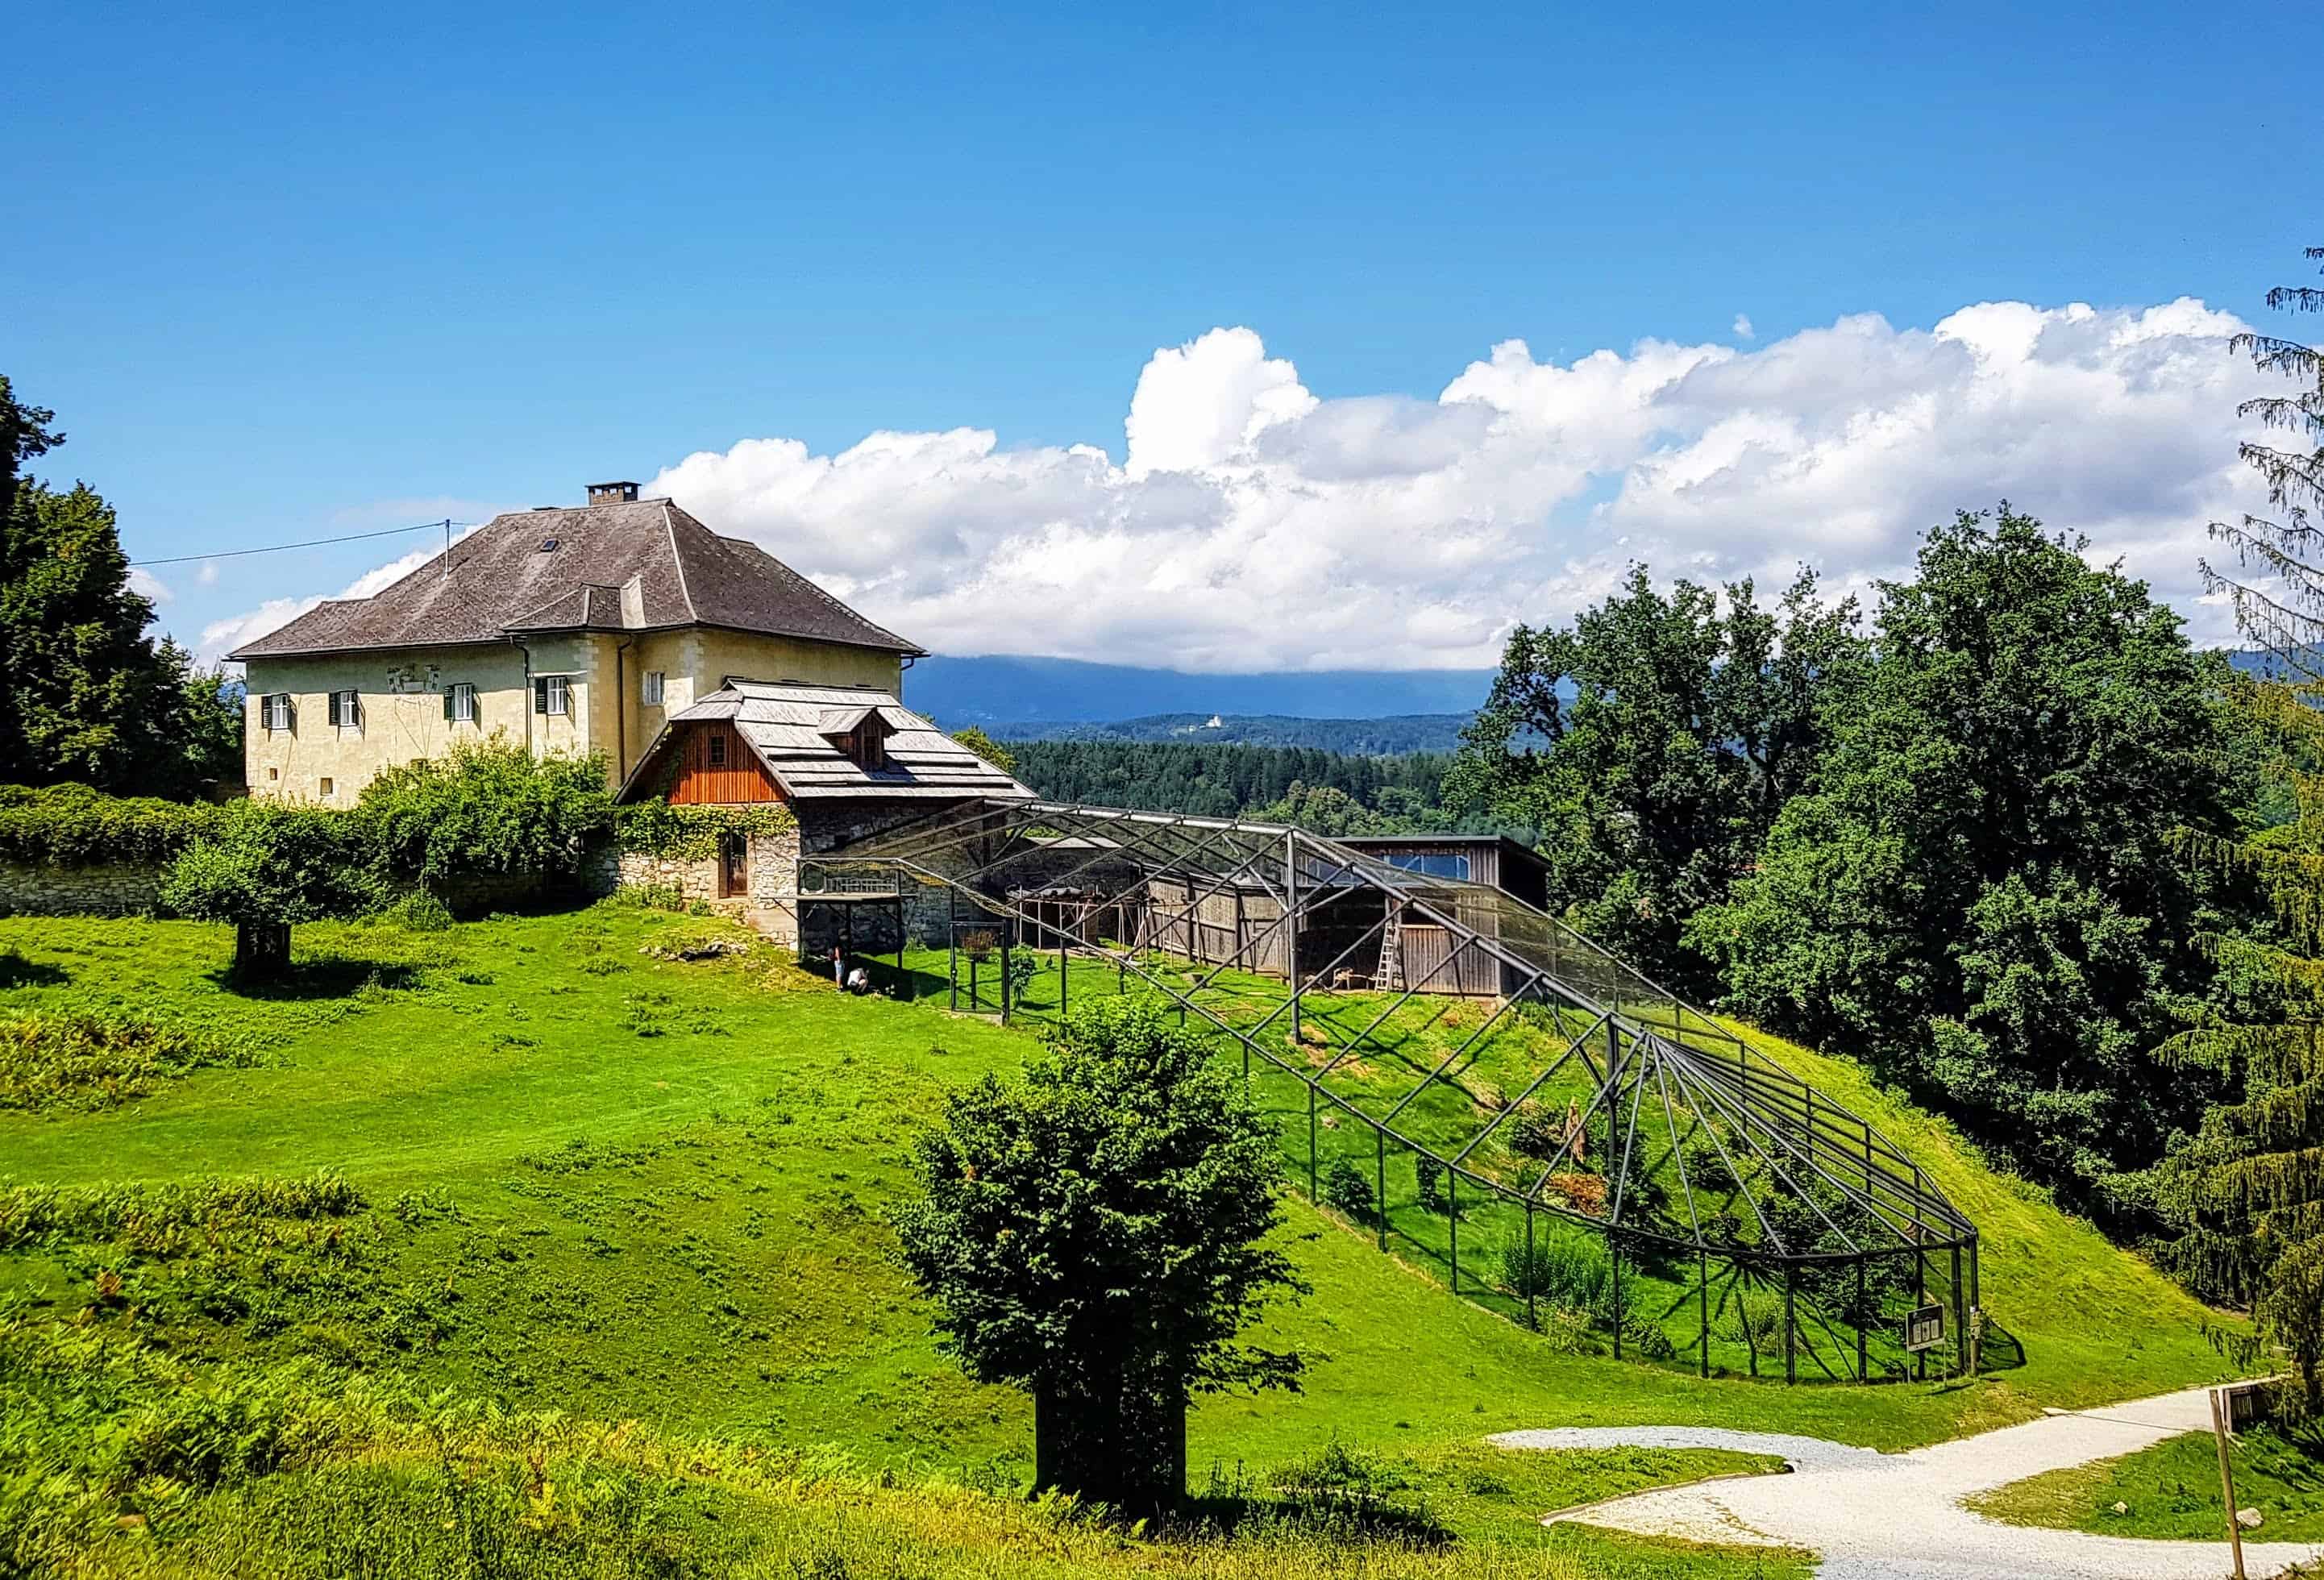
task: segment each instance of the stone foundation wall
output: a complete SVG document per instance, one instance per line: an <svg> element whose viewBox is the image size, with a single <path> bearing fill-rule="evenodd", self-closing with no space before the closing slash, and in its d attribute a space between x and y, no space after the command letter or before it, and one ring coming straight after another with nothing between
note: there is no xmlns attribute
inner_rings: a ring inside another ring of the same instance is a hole
<svg viewBox="0 0 2324 1580"><path fill-rule="evenodd" d="M158 910L163 870L158 866L114 864L65 866L0 861L0 913L46 915L137 914Z"/></svg>
<svg viewBox="0 0 2324 1580"><path fill-rule="evenodd" d="M716 858L690 858L633 853L622 853L613 865L613 875L621 886L674 887L687 904L700 903L757 929L778 945L796 949L799 944L798 918L790 896L796 892L798 880L799 836L796 831L750 836L746 860L747 893L722 896L722 863Z"/></svg>

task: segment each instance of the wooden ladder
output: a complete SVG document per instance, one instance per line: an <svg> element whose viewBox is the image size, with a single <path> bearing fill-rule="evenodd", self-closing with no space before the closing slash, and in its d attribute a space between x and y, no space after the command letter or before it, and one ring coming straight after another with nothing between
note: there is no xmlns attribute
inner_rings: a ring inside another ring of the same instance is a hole
<svg viewBox="0 0 2324 1580"><path fill-rule="evenodd" d="M1398 991L1402 988L1401 937L1401 905L1394 905L1390 910L1382 932L1377 985L1381 991Z"/></svg>

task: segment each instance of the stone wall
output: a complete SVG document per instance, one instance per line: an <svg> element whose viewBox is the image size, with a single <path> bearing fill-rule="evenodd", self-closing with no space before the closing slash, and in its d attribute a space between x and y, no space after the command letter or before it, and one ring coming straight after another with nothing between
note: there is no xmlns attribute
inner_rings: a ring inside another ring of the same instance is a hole
<svg viewBox="0 0 2324 1580"><path fill-rule="evenodd" d="M747 893L722 895L722 863L716 858L694 858L633 853L621 854L612 872L620 885L675 888L686 902L703 904L718 913L750 925L779 945L796 949L799 944L798 923L793 900L798 885L799 836L796 830L751 836L746 858Z"/></svg>
<svg viewBox="0 0 2324 1580"><path fill-rule="evenodd" d="M0 861L0 913L38 915L136 914L157 910L163 870L156 865L109 864L65 866Z"/></svg>

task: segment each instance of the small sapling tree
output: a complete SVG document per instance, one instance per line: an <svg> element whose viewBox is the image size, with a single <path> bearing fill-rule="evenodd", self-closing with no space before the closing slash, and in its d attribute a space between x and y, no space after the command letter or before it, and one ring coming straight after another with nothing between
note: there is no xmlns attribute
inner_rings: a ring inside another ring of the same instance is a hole
<svg viewBox="0 0 2324 1580"><path fill-rule="evenodd" d="M1282 1252L1260 1243L1277 1223L1282 1166L1275 1138L1236 1077L1147 1004L1107 999L1069 1018L1015 1084L990 1076L948 1099L944 1123L918 1143L923 1193L895 1214L906 1266L939 1304L942 1341L975 1379L1021 1387L1034 1398L1038 1483L1141 1517L1167 1510L1185 1495L1185 1411L1196 1392L1297 1386L1299 1358L1240 1344L1237 1336L1272 1294L1306 1290Z"/></svg>
<svg viewBox="0 0 2324 1580"><path fill-rule="evenodd" d="M298 923L356 916L377 907L385 896L374 843L357 816L312 808L244 801L229 808L216 830L198 838L180 854L165 879L160 898L169 909L191 919L232 923L237 929L233 973L259 977L278 974L289 964L290 927Z"/></svg>

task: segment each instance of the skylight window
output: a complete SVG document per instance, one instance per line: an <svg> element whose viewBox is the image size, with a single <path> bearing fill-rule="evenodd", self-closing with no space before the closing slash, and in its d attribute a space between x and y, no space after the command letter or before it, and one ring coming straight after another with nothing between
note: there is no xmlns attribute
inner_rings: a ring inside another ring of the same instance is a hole
<svg viewBox="0 0 2324 1580"><path fill-rule="evenodd" d="M555 537L548 537L541 541L540 552L553 552L559 547L559 540Z"/></svg>

